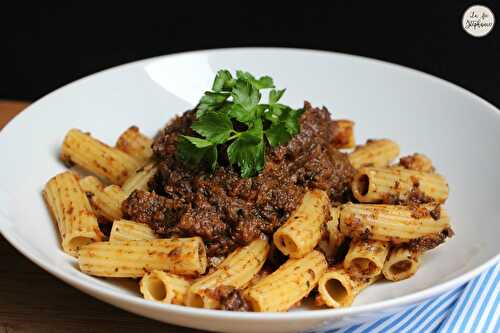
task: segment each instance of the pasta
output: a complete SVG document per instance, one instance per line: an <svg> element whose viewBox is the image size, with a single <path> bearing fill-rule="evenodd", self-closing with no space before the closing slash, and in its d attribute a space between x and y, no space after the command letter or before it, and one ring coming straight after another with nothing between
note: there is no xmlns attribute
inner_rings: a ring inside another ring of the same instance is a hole
<svg viewBox="0 0 500 333"><path fill-rule="evenodd" d="M217 300L213 295L213 290L221 286L228 286L236 288L240 288L246 285L261 269L266 259L269 252L269 245L267 241L258 239L246 246L238 249L233 252L219 265L215 271L199 279L190 287L186 302L187 306L211 308L217 308L219 305Z"/></svg>
<svg viewBox="0 0 500 333"><path fill-rule="evenodd" d="M339 249L345 238L343 234L338 230L339 224L339 216L340 212L339 208L335 207L330 207L330 219L326 222L326 226L327 240L321 240L318 246L321 248L327 259L332 260L336 256Z"/></svg>
<svg viewBox="0 0 500 333"><path fill-rule="evenodd" d="M370 240L354 239L351 243L347 254L344 260L344 268L351 275L358 278L366 278L380 275L383 266L389 251L389 242Z"/></svg>
<svg viewBox="0 0 500 333"><path fill-rule="evenodd" d="M311 290L317 285L318 281L327 269L327 263L323 254L317 251L313 251L302 258L298 259L289 259L286 263L279 267L276 271L265 277L246 291L246 298L254 311L262 312L267 311L274 312L287 310L310 293Z"/></svg>
<svg viewBox="0 0 500 333"><path fill-rule="evenodd" d="M124 219L114 221L111 231L109 241L112 242L119 241L140 240L144 240L157 239L158 235L147 225L142 223L138 223L133 221L123 220Z"/></svg>
<svg viewBox="0 0 500 333"><path fill-rule="evenodd" d="M359 170L352 183L352 191L354 195L360 202L403 201L408 201L413 197L427 201L434 201L444 203L448 196L448 185L445 179L441 176L437 174L399 168L364 167Z"/></svg>
<svg viewBox="0 0 500 333"><path fill-rule="evenodd" d="M333 135L333 143L335 148L355 148L354 127L354 122L349 120L345 120L341 119L343 120L338 120L334 121L336 128Z"/></svg>
<svg viewBox="0 0 500 333"><path fill-rule="evenodd" d="M363 166L369 165L370 166L381 167L386 166L399 155L399 146L393 141L385 139L381 139L379 140L368 140L366 144L358 147L349 155L349 159L353 167L357 169Z"/></svg>
<svg viewBox="0 0 500 333"><path fill-rule="evenodd" d="M273 237L275 246L284 254L288 255L292 258L300 258L312 251L320 241L322 234L322 226L327 220L329 209L329 198L325 191L318 190L306 192L303 198L302 202L286 222L275 232Z"/></svg>
<svg viewBox="0 0 500 333"><path fill-rule="evenodd" d="M118 139L115 147L131 156L143 165L149 161L153 154L151 147L152 143L153 143L151 139L141 133L138 127L134 126L130 126L126 131L122 133Z"/></svg>
<svg viewBox="0 0 500 333"><path fill-rule="evenodd" d="M141 169L137 171L134 175L127 179L123 185L122 184L122 189L127 196L131 194L135 190L141 190L148 191L148 184L150 180L154 177L157 171L156 163L152 162L147 164Z"/></svg>
<svg viewBox="0 0 500 333"><path fill-rule="evenodd" d="M145 274L140 281L140 290L143 295L144 299L169 304L175 304L184 305L184 301L191 283L189 280L181 276L157 270L153 271Z"/></svg>
<svg viewBox="0 0 500 333"><path fill-rule="evenodd" d="M85 194L80 187L77 176L73 173L68 171L57 175L50 180L46 185L43 191L43 195L48 206L58 226L62 241L62 247L64 251L71 255L75 256L80 247L90 243L102 240L103 235L99 229L97 218Z"/></svg>
<svg viewBox="0 0 500 333"><path fill-rule="evenodd" d="M406 247L397 247L392 249L387 260L384 265L382 271L384 276L387 280L394 281L398 281L409 278L414 275L420 266L421 252L417 251L412 251Z"/></svg>
<svg viewBox="0 0 500 333"><path fill-rule="evenodd" d="M415 153L415 154L407 156L400 158L400 162L399 162L398 166L403 167L407 169L423 172L434 172L434 168L431 160L426 156L422 154Z"/></svg>
<svg viewBox="0 0 500 333"><path fill-rule="evenodd" d="M67 134L64 140L60 156L62 161L68 164L75 164L101 177L106 178L115 184L121 185L128 177L134 174L136 170L140 168L140 164L136 160L120 150L111 147L76 129L72 129Z"/></svg>
<svg viewBox="0 0 500 333"><path fill-rule="evenodd" d="M121 204L127 197L126 193L124 193L120 187L115 185L110 185L106 187L94 176L88 176L80 179L80 185L89 197L92 205L96 210L97 214L103 217L109 221L117 220L122 218L122 213Z"/></svg>
<svg viewBox="0 0 500 333"><path fill-rule="evenodd" d="M443 207L432 205L425 205L417 207L409 206L384 205L368 204L345 204L341 206L340 221L340 228L341 232L352 237L359 238L368 238L381 241L390 241L395 244L407 242L423 237L439 234L449 228L449 218ZM439 217L435 212L437 207L439 210Z"/></svg>
<svg viewBox="0 0 500 333"><path fill-rule="evenodd" d="M345 307L350 306L353 302L355 297L364 289L378 279L378 276L374 276L369 278L353 278L345 269L338 267L332 267L319 279L318 286L318 295L316 301L317 305L325 305L334 308Z"/></svg>
<svg viewBox="0 0 500 333"><path fill-rule="evenodd" d="M205 248L202 239L198 237L182 238L126 241L120 242L97 242L82 247L79 251L79 266L81 271L91 275L107 277L140 277L154 270L163 270L171 273L185 275L196 275L205 273L207 262Z"/></svg>

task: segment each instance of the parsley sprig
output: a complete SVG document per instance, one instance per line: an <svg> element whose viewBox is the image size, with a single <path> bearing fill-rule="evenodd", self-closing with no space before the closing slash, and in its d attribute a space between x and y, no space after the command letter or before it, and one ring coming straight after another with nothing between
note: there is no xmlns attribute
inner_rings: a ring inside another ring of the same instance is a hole
<svg viewBox="0 0 500 333"><path fill-rule="evenodd" d="M299 119L304 109L293 109L279 102L285 91L275 89L273 79L268 76L263 76L257 79L252 74L242 71L236 71L236 78L227 70L219 70L213 83L212 90L205 92L196 109L197 120L192 124L192 129L200 136L181 136L177 146L177 156L187 165L193 166L205 162L214 170L218 165L219 145L227 145L227 159L231 165L239 165L241 176L245 178L254 176L263 169L265 161L265 148L267 143L273 147L286 143L300 131ZM261 103L263 89L270 89L267 104Z"/></svg>

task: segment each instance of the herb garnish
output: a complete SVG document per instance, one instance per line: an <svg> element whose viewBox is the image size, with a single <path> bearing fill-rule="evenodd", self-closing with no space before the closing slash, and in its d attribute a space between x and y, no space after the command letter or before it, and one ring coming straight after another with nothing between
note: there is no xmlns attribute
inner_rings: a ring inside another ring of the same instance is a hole
<svg viewBox="0 0 500 333"><path fill-rule="evenodd" d="M245 178L254 176L263 169L265 161L264 156L266 141L273 147L286 143L300 131L299 119L304 109L293 109L279 102L286 89L276 90L272 78L268 76L263 76L258 79L249 73L237 70L235 79L228 70L219 70L216 76L211 91L207 91L201 99L196 109L197 120L192 124L192 128L200 137L181 136L177 148L177 156L188 165L196 165L202 162L206 163L214 170L218 165L218 145L227 144L227 159L231 165L239 165L241 176ZM262 89L270 89L268 104L260 104Z"/></svg>

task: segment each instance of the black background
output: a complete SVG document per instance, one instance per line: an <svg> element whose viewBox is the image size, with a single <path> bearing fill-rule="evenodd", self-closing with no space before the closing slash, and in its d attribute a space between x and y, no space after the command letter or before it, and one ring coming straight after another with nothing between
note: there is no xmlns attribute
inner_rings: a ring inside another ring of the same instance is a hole
<svg viewBox="0 0 500 333"><path fill-rule="evenodd" d="M112 5L89 6L88 2L81 1L76 5L68 3L62 6L44 3L16 2L15 8L2 7L0 17L0 98L23 99L33 100L71 81L106 68L143 58L189 50L237 46L271 46L296 47L329 50L372 57L412 67L446 79L470 90L500 107L500 23L485 38L475 38L464 32L461 21L464 11L472 4L487 5L500 20L500 7L493 1L438 1L434 2L402 1L395 3L380 1L343 1L314 3L310 1L297 4L269 2L190 2L136 2L130 5L115 1Z"/></svg>

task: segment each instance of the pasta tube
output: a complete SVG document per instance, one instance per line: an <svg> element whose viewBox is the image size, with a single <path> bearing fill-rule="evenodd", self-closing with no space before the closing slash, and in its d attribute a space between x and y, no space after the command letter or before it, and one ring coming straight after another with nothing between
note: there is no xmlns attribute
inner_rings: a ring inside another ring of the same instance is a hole
<svg viewBox="0 0 500 333"><path fill-rule="evenodd" d="M157 171L156 164L152 162L146 165L141 169L136 172L136 174L127 179L122 186L122 190L126 193L127 196L131 194L135 190L142 190L147 191L149 190L148 185L149 181L154 177Z"/></svg>
<svg viewBox="0 0 500 333"><path fill-rule="evenodd" d="M338 249L344 240L344 235L340 233L339 228L339 223L340 209L337 207L330 207L330 219L327 223L326 226L328 234L328 246L329 250L327 256L335 256Z"/></svg>
<svg viewBox="0 0 500 333"><path fill-rule="evenodd" d="M394 244L398 244L416 240L423 237L438 235L446 231L449 227L449 218L447 213L443 207L431 205L413 206L387 205L365 204L345 204L341 206L340 219L340 228L341 232L354 238L371 239L382 241L389 241Z"/></svg>
<svg viewBox="0 0 500 333"><path fill-rule="evenodd" d="M355 197L361 202L379 202L383 201L388 203L412 200L429 202L434 201L442 203L448 198L448 185L446 181L442 176L435 173L422 172L400 168L387 168L365 167L360 169L353 179L352 186L352 191Z"/></svg>
<svg viewBox="0 0 500 333"><path fill-rule="evenodd" d="M417 251L412 251L405 247L398 247L392 249L388 258L383 267L382 271L384 276L387 280L394 281L398 281L409 278L414 275L420 266L421 252Z"/></svg>
<svg viewBox="0 0 500 333"><path fill-rule="evenodd" d="M233 252L219 265L215 271L197 280L191 287L187 295L186 305L195 307L216 308L219 306L217 299L213 297L212 291L221 286L228 286L236 288L240 288L244 286L259 272L267 258L269 251L269 245L266 240L256 239L246 246L238 249Z"/></svg>
<svg viewBox="0 0 500 333"><path fill-rule="evenodd" d="M353 131L354 127L354 122L347 120L336 120L332 122L335 124L335 128L332 134L333 138L333 146L336 148L355 148L355 140Z"/></svg>
<svg viewBox="0 0 500 333"><path fill-rule="evenodd" d="M304 256L313 250L320 241L322 234L322 227L327 219L330 206L328 195L323 190L314 190L306 192L304 196L302 202L283 225L274 233L273 238L275 246L284 254L288 255L292 258L299 258Z"/></svg>
<svg viewBox="0 0 500 333"><path fill-rule="evenodd" d="M330 219L326 222L326 226L327 240L321 240L318 245L325 255L328 261L332 260L337 254L339 248L343 242L345 238L343 234L338 230L339 222L339 217L340 211L338 207L330 207Z"/></svg>
<svg viewBox="0 0 500 333"><path fill-rule="evenodd" d="M190 281L183 277L158 270L153 271L145 274L140 282L140 290L143 295L144 299L148 300L157 301L162 303L184 305L184 301L190 286Z"/></svg>
<svg viewBox="0 0 500 333"><path fill-rule="evenodd" d="M319 279L318 286L318 295L316 301L317 305L325 305L334 308L345 307L350 306L353 302L355 297L364 289L378 279L378 276L374 276L369 278L364 278L356 279L351 276L342 268L336 267L332 267Z"/></svg>
<svg viewBox="0 0 500 333"><path fill-rule="evenodd" d="M426 156L422 154L416 153L415 154L403 157L401 157L398 166L408 169L423 172L434 172L434 168L431 160Z"/></svg>
<svg viewBox="0 0 500 333"><path fill-rule="evenodd" d="M122 202L128 197L119 186L113 185L103 187L102 183L94 176L88 176L80 179L80 185L87 194L98 215L102 216L109 221L117 220L122 218L122 210L121 208Z"/></svg>
<svg viewBox="0 0 500 333"><path fill-rule="evenodd" d="M323 254L317 251L313 251L299 259L290 259L271 274L261 280L246 291L245 297L250 304L253 310L259 312L267 312L286 311L309 294L312 289L317 285L318 281L327 269L327 263Z"/></svg>
<svg viewBox="0 0 500 333"><path fill-rule="evenodd" d="M109 180L113 183L120 185L141 166L136 160L120 150L111 147L76 129L72 129L67 134L64 140L60 156L61 160L69 164L74 164L78 165L84 169Z"/></svg>
<svg viewBox="0 0 500 333"><path fill-rule="evenodd" d="M389 242L370 240L352 239L348 252L344 260L344 268L351 275L357 278L366 278L380 275L389 251Z"/></svg>
<svg viewBox="0 0 500 333"><path fill-rule="evenodd" d="M151 148L153 141L149 138L141 133L137 126L130 126L126 131L122 133L118 139L115 147L131 156L143 165L146 164L153 154L152 148Z"/></svg>
<svg viewBox="0 0 500 333"><path fill-rule="evenodd" d="M207 265L207 259L204 245L200 236L190 238L179 238L114 242L97 242L82 247L79 252L79 265L81 271L91 275L107 277L140 277L154 270L163 270L171 273L185 275L195 275L204 273Z"/></svg>
<svg viewBox="0 0 500 333"><path fill-rule="evenodd" d="M158 235L146 224L122 219L114 221L111 231L109 240L110 242L119 241L140 240L144 240L157 239Z"/></svg>
<svg viewBox="0 0 500 333"><path fill-rule="evenodd" d="M62 240L62 247L64 251L72 255L76 255L80 247L90 243L99 241L103 239L103 235L100 230L98 225L97 218L85 194L80 187L77 176L73 173L68 171L60 174L52 178L46 185L43 191L44 198L57 224Z"/></svg>
<svg viewBox="0 0 500 333"><path fill-rule="evenodd" d="M386 139L382 139L378 140L368 140L366 144L358 147L349 155L349 160L354 168L359 168L366 165L381 167L386 166L399 155L400 150L398 145L396 142Z"/></svg>

